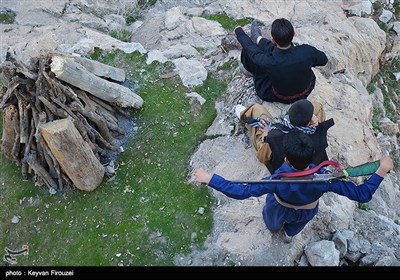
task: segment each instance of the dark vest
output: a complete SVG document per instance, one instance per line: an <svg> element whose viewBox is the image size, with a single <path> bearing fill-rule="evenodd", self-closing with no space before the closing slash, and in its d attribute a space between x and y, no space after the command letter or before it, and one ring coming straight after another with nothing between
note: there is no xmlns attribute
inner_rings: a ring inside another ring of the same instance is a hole
<svg viewBox="0 0 400 280"><path fill-rule="evenodd" d="M332 118L320 123L319 124L314 134L311 134L310 137L312 139L314 147L314 153L312 162L316 165L328 159L326 149L328 146L327 137L327 133L328 129L334 125L334 121ZM283 164L285 155L284 153L283 140L285 133L278 129L272 129L265 138L264 141L269 144L272 152L272 158L270 162L266 164L271 174Z"/></svg>

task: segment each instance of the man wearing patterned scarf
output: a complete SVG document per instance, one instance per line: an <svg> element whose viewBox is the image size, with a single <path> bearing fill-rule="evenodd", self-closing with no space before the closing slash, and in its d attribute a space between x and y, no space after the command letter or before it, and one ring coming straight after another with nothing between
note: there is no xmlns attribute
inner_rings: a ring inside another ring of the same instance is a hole
<svg viewBox="0 0 400 280"><path fill-rule="evenodd" d="M293 103L290 107L287 114L282 117L280 123L271 123L273 118L265 107L256 103L246 108L240 104L236 108L236 113L241 121L249 131L251 142L256 151L256 155L259 161L265 164L272 175L283 163L284 159L283 138L290 130L295 129L300 130L310 135L315 149L312 163L317 165L323 161L328 159L326 152L328 146L327 139L327 130L335 124L333 119L326 120L325 113L322 104L318 102L311 102L306 99L302 99Z"/></svg>

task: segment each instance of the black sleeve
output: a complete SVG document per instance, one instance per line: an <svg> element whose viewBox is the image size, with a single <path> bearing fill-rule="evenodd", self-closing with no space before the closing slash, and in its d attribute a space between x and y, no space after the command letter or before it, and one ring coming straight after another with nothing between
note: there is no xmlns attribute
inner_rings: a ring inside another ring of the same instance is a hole
<svg viewBox="0 0 400 280"><path fill-rule="evenodd" d="M327 130L335 124L334 121L334 119L332 118L329 119L320 123L319 125L321 125L321 126L326 128L326 130Z"/></svg>
<svg viewBox="0 0 400 280"><path fill-rule="evenodd" d="M314 49L313 54L314 65L312 66L325 66L327 64L328 60L328 59L325 53L319 50L314 47L311 47Z"/></svg>

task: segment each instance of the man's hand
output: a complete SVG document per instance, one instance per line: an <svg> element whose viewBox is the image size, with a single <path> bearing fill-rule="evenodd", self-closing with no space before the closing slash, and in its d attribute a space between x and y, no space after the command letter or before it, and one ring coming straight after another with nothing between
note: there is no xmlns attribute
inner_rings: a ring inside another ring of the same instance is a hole
<svg viewBox="0 0 400 280"><path fill-rule="evenodd" d="M259 129L264 132L267 132L268 134L269 128L269 127L266 121L262 119L261 119L259 123Z"/></svg>
<svg viewBox="0 0 400 280"><path fill-rule="evenodd" d="M392 170L393 170L394 165L393 164L393 160L389 157L391 156L383 156L380 160L380 165L376 173L382 177L383 177Z"/></svg>
<svg viewBox="0 0 400 280"><path fill-rule="evenodd" d="M319 124L319 120L318 118L314 113L310 122L309 121L309 126L313 127L317 127Z"/></svg>
<svg viewBox="0 0 400 280"><path fill-rule="evenodd" d="M208 185L211 179L211 175L202 168L199 168L195 170L195 173L196 181L202 184L206 184Z"/></svg>

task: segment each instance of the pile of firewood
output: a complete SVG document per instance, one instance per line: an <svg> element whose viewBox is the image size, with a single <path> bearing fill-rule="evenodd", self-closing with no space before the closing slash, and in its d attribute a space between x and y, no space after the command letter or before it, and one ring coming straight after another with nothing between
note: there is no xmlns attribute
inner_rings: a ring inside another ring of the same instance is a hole
<svg viewBox="0 0 400 280"><path fill-rule="evenodd" d="M16 62L7 61L1 65L0 77L3 87L0 93L0 107L3 112L3 134L0 147L7 158L21 165L22 176L25 180L31 175L36 185L44 185L53 190L59 190L73 186L86 191L90 191L94 189L102 182L104 174L104 168L102 160L110 150L115 151L120 149L119 141L115 138L125 132L119 127L117 115L121 113L126 114L125 108L140 108L143 104L143 100L129 89L119 84L125 80L125 74L123 70L91 60L62 53L50 53L40 56L37 60L34 71L27 69Z"/></svg>

